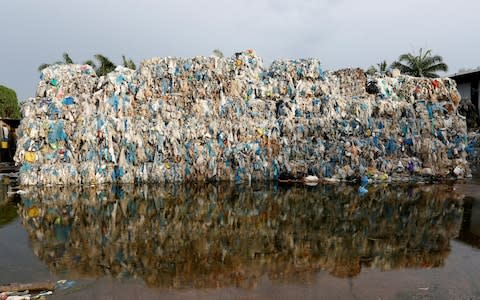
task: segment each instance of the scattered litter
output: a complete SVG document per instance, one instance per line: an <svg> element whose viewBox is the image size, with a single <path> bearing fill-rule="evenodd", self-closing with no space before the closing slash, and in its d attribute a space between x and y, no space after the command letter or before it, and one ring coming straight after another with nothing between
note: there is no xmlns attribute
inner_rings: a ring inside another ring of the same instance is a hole
<svg viewBox="0 0 480 300"><path fill-rule="evenodd" d="M53 291L59 289L64 289L73 287L74 282L72 281L61 280L56 283L48 282L33 283L23 284L15 283L7 285L0 286L0 300L24 300L41 299L45 299L45 296L53 295ZM67 285L64 283L70 283Z"/></svg>

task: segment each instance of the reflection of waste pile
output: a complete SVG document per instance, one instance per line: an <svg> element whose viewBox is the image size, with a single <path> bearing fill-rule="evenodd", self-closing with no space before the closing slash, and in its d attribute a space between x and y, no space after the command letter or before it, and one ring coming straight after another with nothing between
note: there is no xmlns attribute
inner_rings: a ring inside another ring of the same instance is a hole
<svg viewBox="0 0 480 300"><path fill-rule="evenodd" d="M360 197L353 186L329 186L312 189L301 187L283 189L273 186L193 186L168 186L116 187L101 189L37 189L23 197L20 212L34 251L55 272L70 271L70 275L89 276L111 275L117 277L131 276L143 278L150 286L184 287L188 286L209 287L236 285L252 287L266 273L271 279L280 280L303 274L309 276L320 270L330 271L336 277L356 276L364 266L385 270L409 267L437 267L442 265L449 252L449 241L458 234L462 219L462 203L455 194L437 186L391 188L372 187L366 196Z"/></svg>
<svg viewBox="0 0 480 300"><path fill-rule="evenodd" d="M22 164L20 180L22 184L68 184L118 182L137 182L222 180L237 181L276 179L282 174L297 177L307 174L328 178L345 179L367 174L383 178L387 175L397 179L419 175L454 176L461 177L469 175L467 156L468 152L465 120L456 114L460 98L453 80L447 79L428 79L405 76L373 78L369 82L361 69L348 69L325 73L317 60L276 61L268 68L263 68L260 58L250 50L228 58L207 57L183 58L157 58L144 61L138 71L119 68L106 76L97 78L90 66L75 65L53 66L44 70L35 98L25 102L22 107L24 116L20 128L16 161Z"/></svg>

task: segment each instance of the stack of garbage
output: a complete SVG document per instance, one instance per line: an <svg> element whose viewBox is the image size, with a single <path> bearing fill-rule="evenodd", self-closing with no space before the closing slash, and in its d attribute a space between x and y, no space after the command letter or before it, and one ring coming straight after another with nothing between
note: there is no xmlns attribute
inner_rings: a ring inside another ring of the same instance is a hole
<svg viewBox="0 0 480 300"><path fill-rule="evenodd" d="M148 286L215 288L226 286L252 287L266 276L272 279L290 278L304 274L314 274L322 269L337 277L354 277L365 267L386 270L406 268L429 268L443 266L450 251L450 240L457 237L462 225L463 209L463 196L444 185L387 186L379 185L370 188L370 192L362 197L352 185L326 185L313 189L298 185L288 188L268 183L254 183L247 185L226 184L119 185L92 187L28 188L19 205L19 213L34 252L50 269L52 273L93 278L104 276L142 278Z"/></svg>
<svg viewBox="0 0 480 300"><path fill-rule="evenodd" d="M89 66L69 65L53 66L44 70L35 97L24 102L15 161L21 165L20 182L25 185L52 184L96 184L112 182L236 181L269 180L281 178L298 178L309 175L336 180L351 180L366 175L375 180L416 180L419 176L464 177L471 175L468 163L468 142L465 120L456 113L460 98L454 81L447 79L426 79L406 76L367 78L362 69L348 69L332 72L323 70L317 59L275 60L268 68L264 68L261 59L250 49L230 57L156 58L144 61L136 72L120 67L108 75L98 78Z"/></svg>

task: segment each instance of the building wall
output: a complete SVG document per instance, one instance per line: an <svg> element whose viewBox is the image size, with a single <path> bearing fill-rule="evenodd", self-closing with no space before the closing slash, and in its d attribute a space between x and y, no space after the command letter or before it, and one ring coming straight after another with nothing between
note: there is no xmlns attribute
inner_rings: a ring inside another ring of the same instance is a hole
<svg viewBox="0 0 480 300"><path fill-rule="evenodd" d="M476 105L479 112L479 116L480 114L480 80L478 81L477 92L478 90L477 95L477 101Z"/></svg>
<svg viewBox="0 0 480 300"><path fill-rule="evenodd" d="M463 100L464 99L468 99L472 100L471 97L471 84L470 82L466 82L464 83L459 83L457 86L457 88Z"/></svg>

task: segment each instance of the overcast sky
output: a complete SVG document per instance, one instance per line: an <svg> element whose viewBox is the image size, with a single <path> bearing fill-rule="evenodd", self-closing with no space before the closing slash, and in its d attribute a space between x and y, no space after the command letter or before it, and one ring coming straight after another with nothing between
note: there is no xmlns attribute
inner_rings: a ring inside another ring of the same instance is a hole
<svg viewBox="0 0 480 300"><path fill-rule="evenodd" d="M16 90L20 100L33 96L39 77L38 64L61 60L62 52L68 52L77 63L92 58L95 53L101 53L120 64L122 53L137 61L156 56L183 56L210 55L213 49L218 48L227 56L237 51L254 48L267 64L276 58L290 58L313 57L319 58L326 69L335 69L352 66L366 68L385 59L390 63L402 53L416 51L421 47L430 49L442 56L450 68L448 74L455 73L461 68L472 68L480 66L480 23L477 19L480 11L480 1L472 0L441 1L419 0L390 1L386 0L233 0L176 0L172 1L136 0L14 0L2 2L0 16L0 83Z"/></svg>

